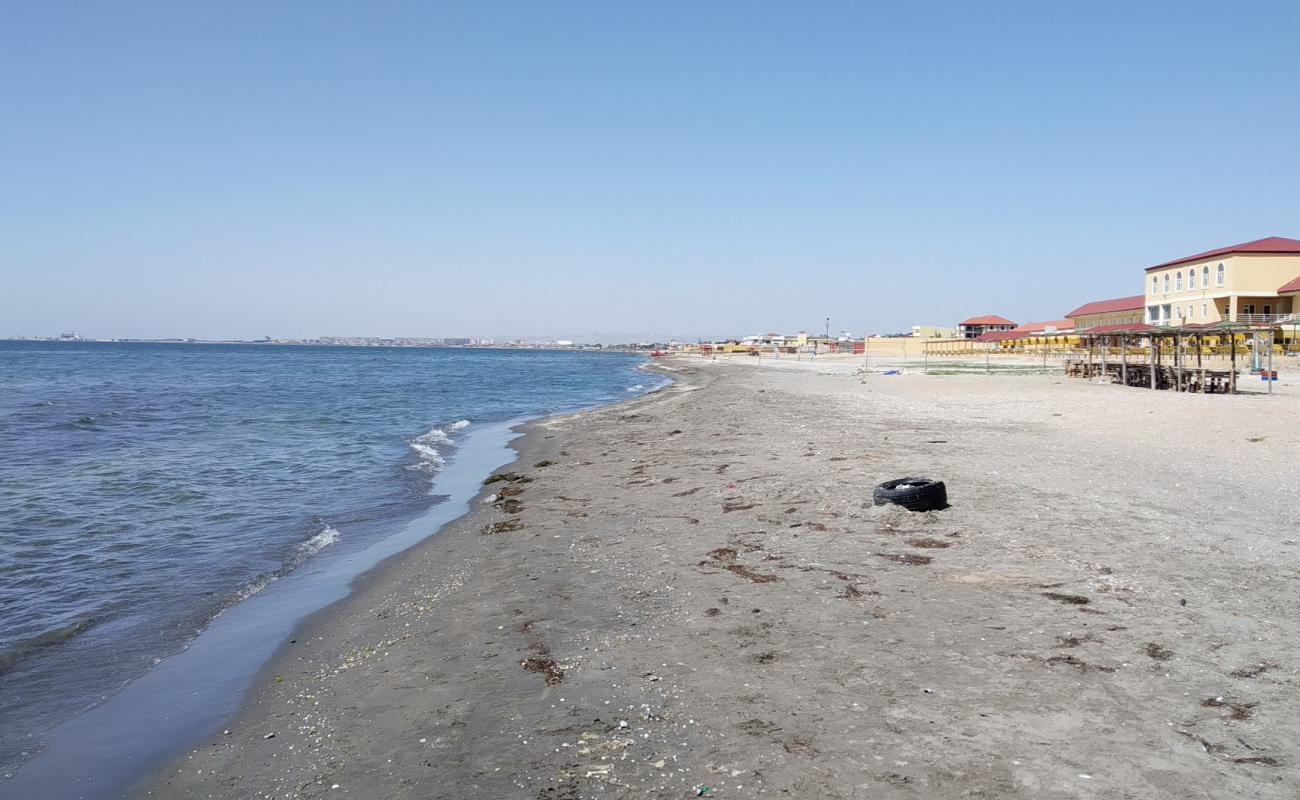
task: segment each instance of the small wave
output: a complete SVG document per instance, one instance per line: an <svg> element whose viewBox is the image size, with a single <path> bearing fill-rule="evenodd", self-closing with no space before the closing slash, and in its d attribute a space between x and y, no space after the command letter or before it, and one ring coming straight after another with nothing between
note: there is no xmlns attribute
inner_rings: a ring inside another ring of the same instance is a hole
<svg viewBox="0 0 1300 800"><path fill-rule="evenodd" d="M289 562L295 567L328 547L338 542L342 534L336 529L326 524L318 534L298 544Z"/></svg>
<svg viewBox="0 0 1300 800"><path fill-rule="evenodd" d="M434 446L418 442L412 442L411 447L420 459L414 467L428 471L438 471L446 464L445 459L442 455Z"/></svg>
<svg viewBox="0 0 1300 800"><path fill-rule="evenodd" d="M100 410L78 416L63 423L66 428L86 430L98 430L107 424L111 424L115 418L122 416L118 411L110 409L106 410Z"/></svg>
<svg viewBox="0 0 1300 800"><path fill-rule="evenodd" d="M446 464L445 451L456 447L450 434L463 429L471 424L468 420L460 420L442 427L435 427L408 442L419 460L411 468L433 473L439 472Z"/></svg>
<svg viewBox="0 0 1300 800"><path fill-rule="evenodd" d="M229 601L215 616L220 616L225 610L258 594L268 586L340 540L342 533L326 523L320 532L294 546L281 568L273 572L262 574L236 591Z"/></svg>
<svg viewBox="0 0 1300 800"><path fill-rule="evenodd" d="M637 384L626 388L626 392L635 392L642 391L645 387L641 384Z"/></svg>
<svg viewBox="0 0 1300 800"><path fill-rule="evenodd" d="M62 644L84 633L97 623L93 618L79 618L66 625L14 643L12 647L0 652L0 672L4 671L23 657L36 651Z"/></svg>
<svg viewBox="0 0 1300 800"><path fill-rule="evenodd" d="M434 428L416 438L412 441L416 443L438 445L436 444L451 444L451 439L447 432L441 428Z"/></svg>
<svg viewBox="0 0 1300 800"><path fill-rule="evenodd" d="M242 602L259 593L279 577L280 573L272 573L260 577L237 590L226 607L215 615L220 616L226 608Z"/></svg>

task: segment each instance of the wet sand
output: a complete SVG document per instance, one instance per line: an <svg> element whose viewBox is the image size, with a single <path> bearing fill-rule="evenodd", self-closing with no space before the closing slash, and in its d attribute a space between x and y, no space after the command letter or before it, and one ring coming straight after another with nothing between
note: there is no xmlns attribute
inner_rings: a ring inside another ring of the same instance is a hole
<svg viewBox="0 0 1300 800"><path fill-rule="evenodd" d="M1294 398L1176 395L1047 377L881 376L669 359L678 384L650 398L530 425L509 476L483 489L500 497L368 576L349 599L310 620L264 673L241 715L207 743L169 766L140 796L153 798L444 797L576 798L785 797L868 798L1291 798L1300 779L1297 584L1300 480L1292 466L1300 435ZM923 514L869 505L873 485L913 473L947 480L952 508Z"/></svg>

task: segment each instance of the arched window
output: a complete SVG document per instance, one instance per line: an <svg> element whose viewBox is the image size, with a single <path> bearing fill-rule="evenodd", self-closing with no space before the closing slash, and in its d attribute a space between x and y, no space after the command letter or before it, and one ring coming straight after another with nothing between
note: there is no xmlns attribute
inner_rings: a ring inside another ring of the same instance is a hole
<svg viewBox="0 0 1300 800"><path fill-rule="evenodd" d="M1154 276L1152 278L1152 285L1151 290L1153 295L1158 293L1158 277Z"/></svg>
<svg viewBox="0 0 1300 800"><path fill-rule="evenodd" d="M1208 288L1210 284L1210 269L1208 265L1204 265L1202 269L1202 287Z"/></svg>
<svg viewBox="0 0 1300 800"><path fill-rule="evenodd" d="M1182 272L1180 271L1175 274L1175 287L1176 291L1182 291L1183 287L1183 279Z"/></svg>
<svg viewBox="0 0 1300 800"><path fill-rule="evenodd" d="M1202 314L1202 319L1208 321L1208 304L1203 303L1201 308ZM1208 267L1206 269L1208 272Z"/></svg>
<svg viewBox="0 0 1300 800"><path fill-rule="evenodd" d="M1188 270L1188 289L1196 289L1196 273L1195 269Z"/></svg>
<svg viewBox="0 0 1300 800"><path fill-rule="evenodd" d="M1223 263L1219 263L1217 267L1216 281L1216 285L1223 286L1225 279L1225 266Z"/></svg>
<svg viewBox="0 0 1300 800"><path fill-rule="evenodd" d="M1168 273L1165 273L1163 277L1163 283L1164 293L1169 293L1170 289L1170 277Z"/></svg>

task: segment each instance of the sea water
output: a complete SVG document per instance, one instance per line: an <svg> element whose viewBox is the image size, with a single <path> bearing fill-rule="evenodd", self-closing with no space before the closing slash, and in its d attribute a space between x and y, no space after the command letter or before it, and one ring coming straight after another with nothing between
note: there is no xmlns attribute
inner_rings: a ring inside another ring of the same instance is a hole
<svg viewBox="0 0 1300 800"><path fill-rule="evenodd" d="M68 726L192 643L216 619L296 574L302 584L314 580L309 564L347 584L346 568L330 569L330 559L375 558L426 536L447 485L466 495L483 475L448 477L462 462L466 469L491 467L488 456L475 459L460 451L476 436L526 418L621 400L662 383L638 368L645 361L634 355L528 350L302 347L263 345L140 344L0 342L0 783ZM184 691L184 675L170 678L172 691Z"/></svg>

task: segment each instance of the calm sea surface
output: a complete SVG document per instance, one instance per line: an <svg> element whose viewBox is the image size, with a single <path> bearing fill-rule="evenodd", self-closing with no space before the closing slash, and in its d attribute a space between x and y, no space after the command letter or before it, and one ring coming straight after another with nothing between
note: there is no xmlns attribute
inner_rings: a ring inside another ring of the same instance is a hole
<svg viewBox="0 0 1300 800"><path fill-rule="evenodd" d="M530 351L0 342L0 773L10 772L53 726L98 703L194 638L214 617L306 563L365 547L440 502L432 489L434 476L455 466L457 445L478 426L614 401L657 386L661 379L635 369L644 360L630 355Z"/></svg>

